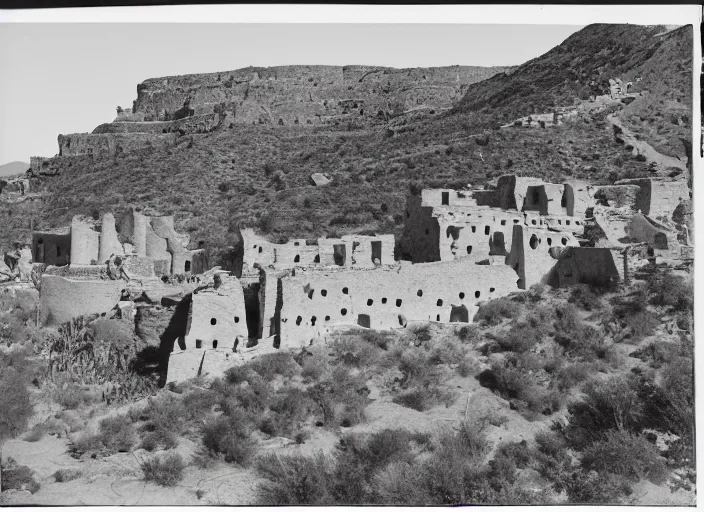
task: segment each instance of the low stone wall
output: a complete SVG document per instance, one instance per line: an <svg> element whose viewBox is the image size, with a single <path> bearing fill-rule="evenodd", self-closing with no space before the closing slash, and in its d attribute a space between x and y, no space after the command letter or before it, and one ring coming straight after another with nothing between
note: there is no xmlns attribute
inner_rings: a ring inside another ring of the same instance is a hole
<svg viewBox="0 0 704 512"><path fill-rule="evenodd" d="M113 309L120 299L121 291L125 286L125 281L99 280L78 280L55 275L43 275L40 299L41 307L49 313L48 324L54 325L69 321L73 318L83 315L98 314L105 313Z"/></svg>

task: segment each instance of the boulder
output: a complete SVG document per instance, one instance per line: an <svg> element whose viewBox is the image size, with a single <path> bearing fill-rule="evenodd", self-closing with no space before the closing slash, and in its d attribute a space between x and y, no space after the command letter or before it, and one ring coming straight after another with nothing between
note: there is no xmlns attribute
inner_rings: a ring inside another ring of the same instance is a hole
<svg viewBox="0 0 704 512"><path fill-rule="evenodd" d="M316 186L321 186L329 184L331 180L329 177L322 173L315 173L311 175L311 182Z"/></svg>

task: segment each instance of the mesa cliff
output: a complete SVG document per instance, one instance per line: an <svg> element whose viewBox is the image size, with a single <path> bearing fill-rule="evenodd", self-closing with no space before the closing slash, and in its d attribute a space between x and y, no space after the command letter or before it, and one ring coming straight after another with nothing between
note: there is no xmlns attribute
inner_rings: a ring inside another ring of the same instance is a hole
<svg viewBox="0 0 704 512"><path fill-rule="evenodd" d="M225 72L154 78L146 80L137 86L138 96L133 105L132 114L134 120L155 121L167 121L179 118L185 103L197 115L213 113L218 105L232 104L234 108L234 122L243 124L306 125L328 124L351 118L358 119L385 118L418 108L447 109L454 105L463 95L468 85L507 71L512 68L461 66L401 69L364 66L282 66L269 68L251 67Z"/></svg>

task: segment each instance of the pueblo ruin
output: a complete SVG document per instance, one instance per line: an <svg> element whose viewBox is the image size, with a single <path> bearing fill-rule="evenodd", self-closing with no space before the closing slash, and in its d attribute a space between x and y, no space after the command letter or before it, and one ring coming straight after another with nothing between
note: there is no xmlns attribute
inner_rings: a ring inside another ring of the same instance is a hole
<svg viewBox="0 0 704 512"><path fill-rule="evenodd" d="M585 182L548 183L533 177L505 174L483 188L411 190L407 198L403 236L396 242L392 234L358 235L274 243L252 229L241 229L236 236L235 271L209 268L203 241L195 248L187 235L176 233L172 216L148 216L132 209L118 219L106 212L98 221L77 216L63 229L34 232L31 247L6 254L2 275L9 279L29 281L34 273L41 273L41 304L49 313L49 323L62 323L80 315L109 313L133 321L140 308L152 303L176 305L168 347L168 382L177 382L200 375L217 376L233 364L270 351L305 348L317 338L353 326L369 329L402 329L418 323L470 323L481 303L540 283L559 288L581 283L610 287L656 264L680 265L692 260L690 191L684 181L657 179L626 180L610 186L593 186Z"/></svg>

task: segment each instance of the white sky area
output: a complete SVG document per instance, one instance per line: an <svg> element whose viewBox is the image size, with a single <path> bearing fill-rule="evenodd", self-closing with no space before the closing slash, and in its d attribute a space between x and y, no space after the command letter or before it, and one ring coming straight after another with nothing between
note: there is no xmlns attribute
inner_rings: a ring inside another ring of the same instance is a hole
<svg viewBox="0 0 704 512"><path fill-rule="evenodd" d="M266 66L307 64L338 65L358 64L397 67L422 67L456 65L494 66L517 65L542 55L580 29L582 25L412 24L340 24L322 23L300 24L68 23L0 23L0 164L17 160L28 162L30 156L54 156L58 151L57 136L61 133L91 132L97 125L114 120L116 105L129 109L136 96L136 85L147 78L231 70L249 66Z"/></svg>

